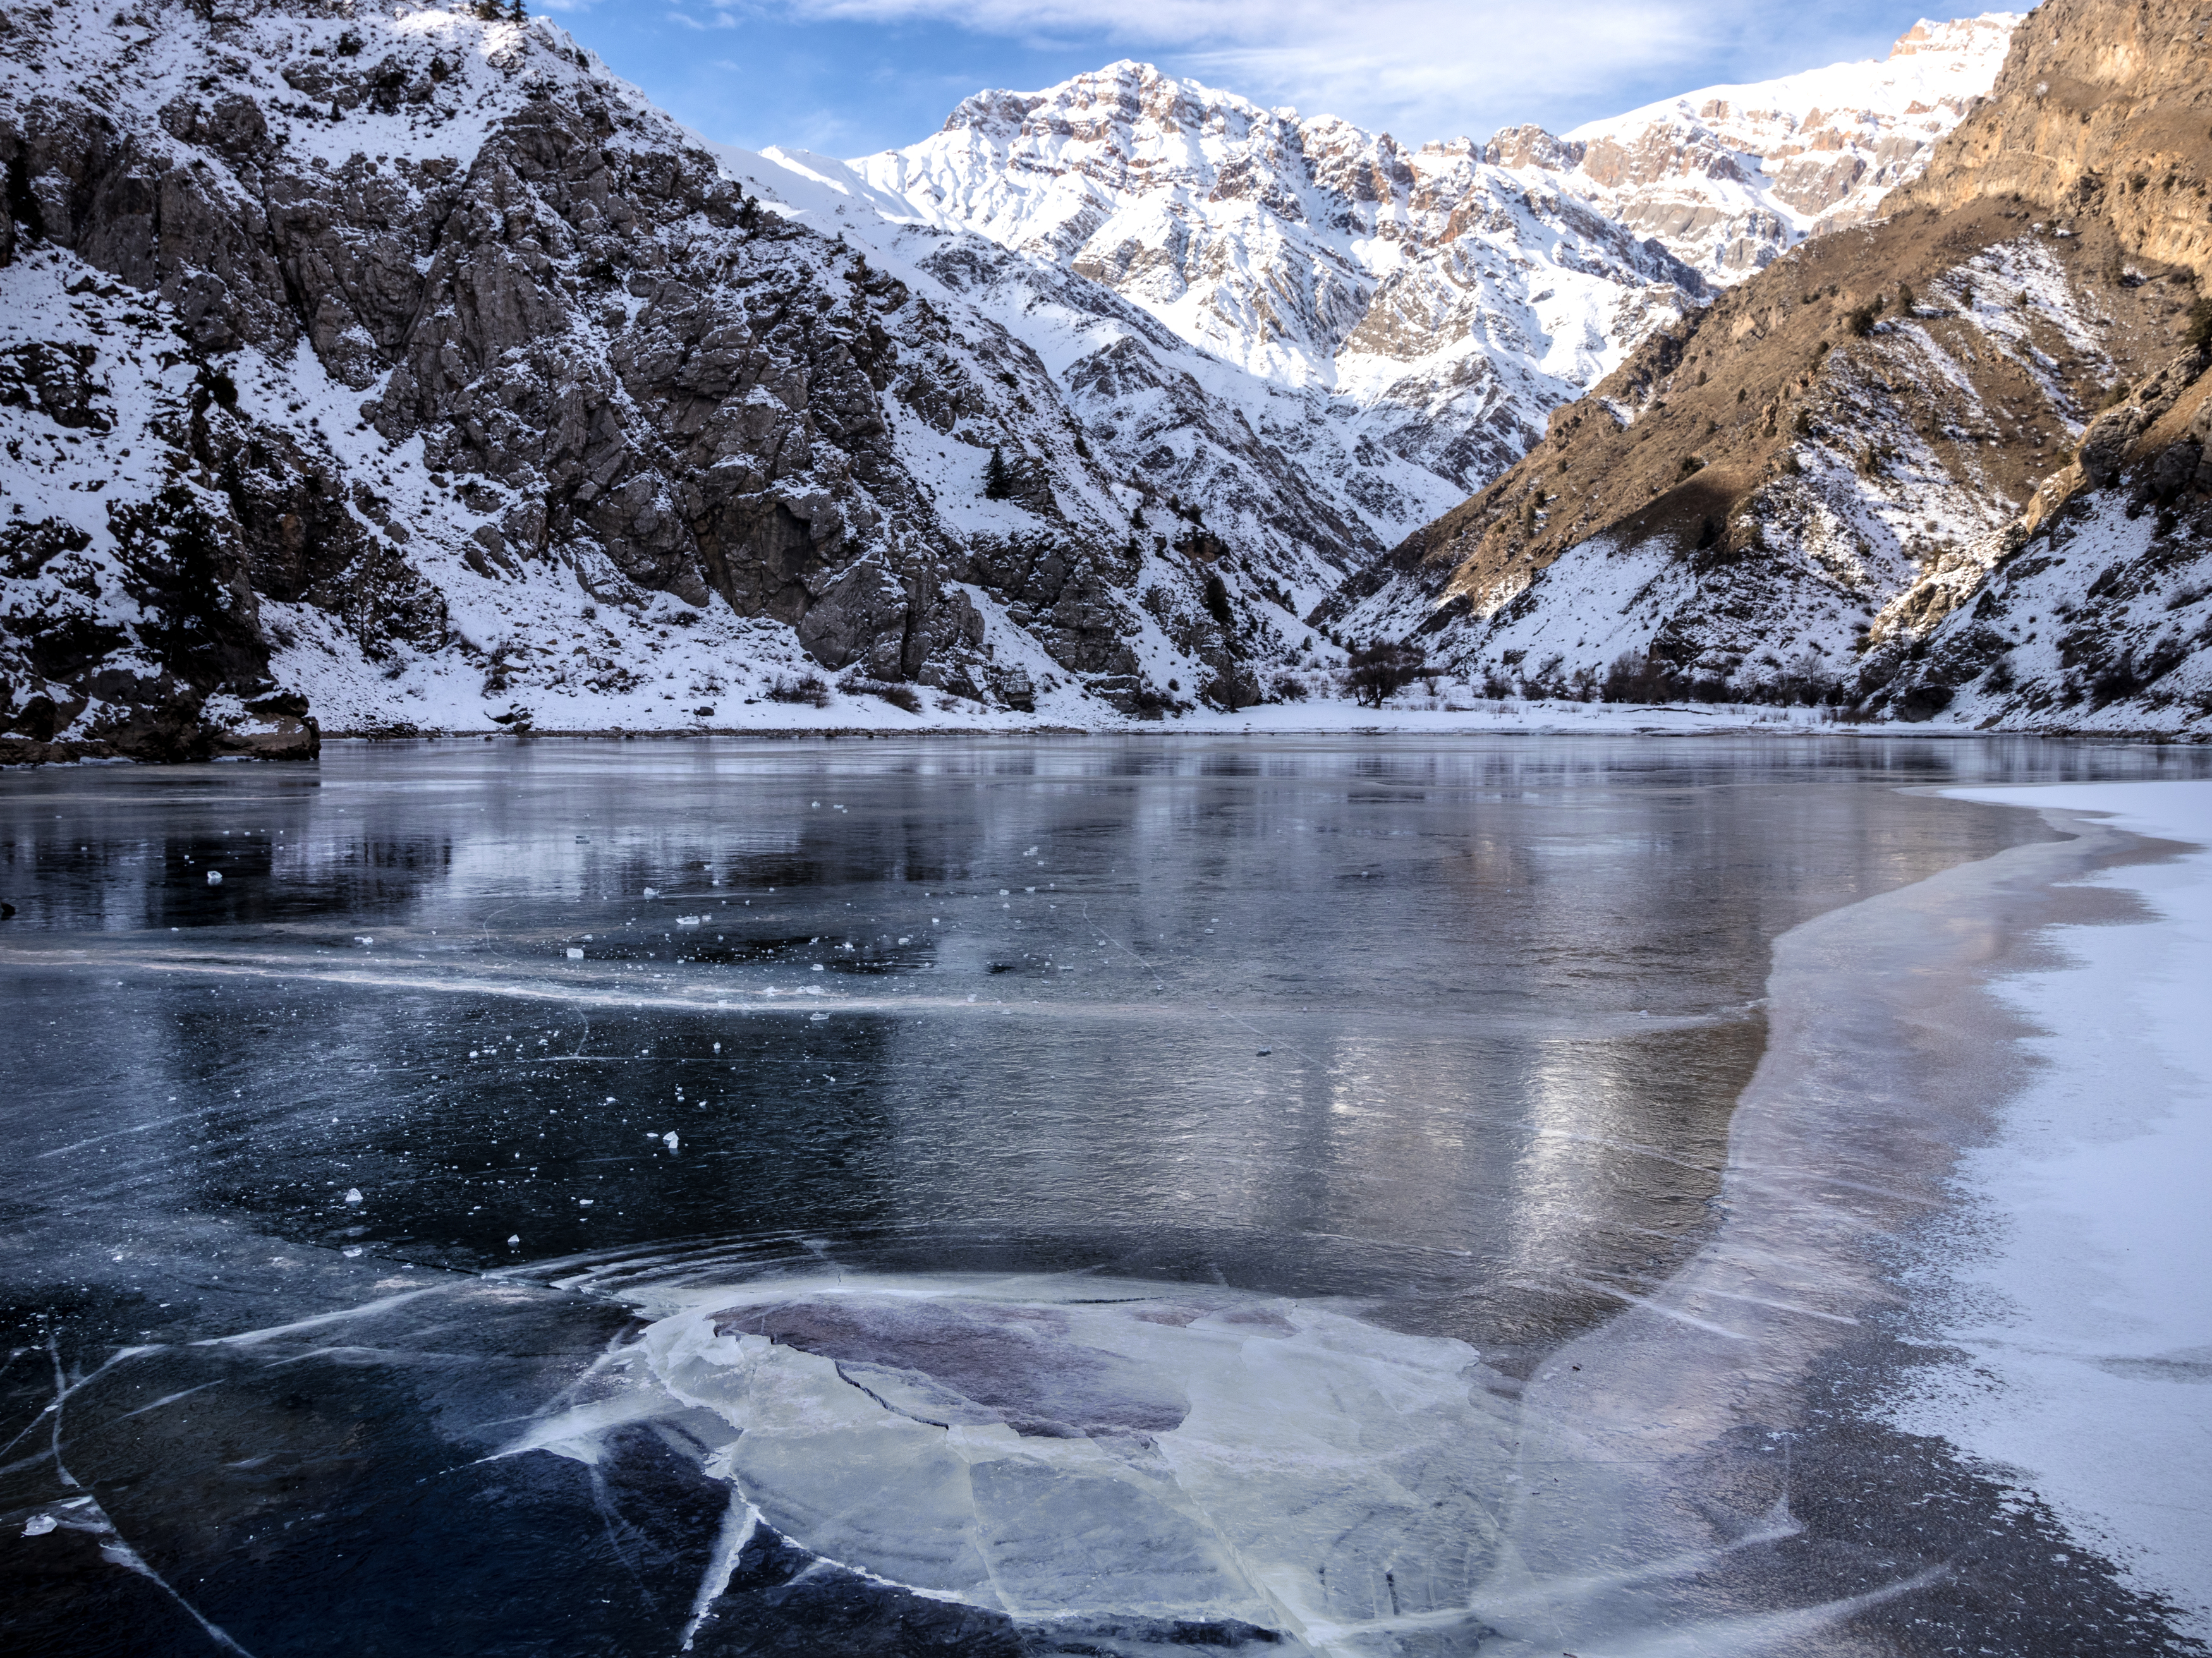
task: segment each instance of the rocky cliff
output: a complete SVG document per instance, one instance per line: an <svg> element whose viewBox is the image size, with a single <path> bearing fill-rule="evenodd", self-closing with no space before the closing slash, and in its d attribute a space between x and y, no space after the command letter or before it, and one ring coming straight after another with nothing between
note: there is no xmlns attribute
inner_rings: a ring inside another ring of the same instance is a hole
<svg viewBox="0 0 2212 1658"><path fill-rule="evenodd" d="M337 0L109 7L61 1L0 13L0 151L9 202L0 235L0 719L10 756L310 752L316 727L680 728L762 696L858 700L875 724L918 710L1152 711L1210 688L1235 701L1304 638L1272 541L1094 448L1037 353L941 280L926 292L749 194L709 154L556 29L416 4L374 10ZM1317 514L1300 541L1308 597L1376 536Z"/></svg>
<svg viewBox="0 0 2212 1658"><path fill-rule="evenodd" d="M1887 203L1884 219L1808 242L1641 347L1589 398L1554 415L1545 444L1492 486L1404 543L1376 572L1332 600L1328 619L1354 633L1416 634L1480 682L1638 700L1682 695L1829 701L1855 716L1991 728L2203 732L2212 695L2212 470L2202 459L2212 426L2212 307L2199 295L2212 249L2212 63L2197 14L2181 3L2051 0L2020 25L1990 100L1937 146L1923 179Z"/></svg>

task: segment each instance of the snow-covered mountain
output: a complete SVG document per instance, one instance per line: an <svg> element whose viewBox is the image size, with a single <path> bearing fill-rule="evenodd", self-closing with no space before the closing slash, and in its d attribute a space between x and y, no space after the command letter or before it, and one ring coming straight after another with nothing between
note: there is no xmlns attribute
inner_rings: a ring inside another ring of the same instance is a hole
<svg viewBox="0 0 2212 1658"><path fill-rule="evenodd" d="M1114 292L1191 344L1269 383L1339 398L1373 441L1464 490L1478 486L1526 450L1550 410L1609 372L1641 338L1699 301L1704 284L1670 255L1564 192L1493 165L1467 139L1413 149L1332 118L1308 119L1125 61L1035 93L985 92L966 100L930 139L848 164L882 210L929 228L975 233L1036 263L1075 273Z"/></svg>
<svg viewBox="0 0 2212 1658"><path fill-rule="evenodd" d="M118 14L87 0L0 15L0 159L10 182L0 247L0 724L12 753L180 755L311 748L311 718L344 730L713 728L787 690L787 723L934 723L1036 716L1088 724L1196 700L1248 701L1304 650L1298 614L1384 537L1185 375L1153 388L1163 427L1214 420L1215 437L1086 430L1039 353L963 293L1003 251L948 237L939 276L875 264L857 246L761 205L683 130L558 29L416 3L369 9L340 0L242 0L211 15L179 0ZM1381 521L1418 523L1454 493L1434 478ZM1129 313L1130 343L1097 367L1140 379L1146 319ZM1206 492L1186 495L1152 450L1199 455ZM1359 475L1352 439L1325 462Z"/></svg>
<svg viewBox="0 0 2212 1658"><path fill-rule="evenodd" d="M2073 437L2111 374L2134 374L2181 309L2121 233L2088 264L2056 214L2110 189L2185 264L2202 237L2196 173L2075 173L2027 252L1996 252L2013 210L1982 203L1968 254L1920 247L1896 221L1794 249L1835 276L1752 305L1765 277L1717 287L1585 201L1594 140L1554 170L1459 143L1417 149L1121 64L1037 94L980 94L923 145L856 162L706 147L556 27L405 1L372 11L349 0L144 0L133 10L58 0L0 16L0 758L311 751L315 723L357 731L1110 721L1328 690L1344 654L1313 622L1367 635L1441 624L1470 668L1551 683L1489 647L1532 614L1537 573L1650 539L1631 521L1740 483L1763 513L1757 544L1849 564L1850 605L1808 588L1793 639L1837 651L1859 604L1876 640L1901 640L1983 578L2020 490L1952 440L2013 394L1988 376L2057 364L2047 435ZM1741 558L1690 591L1654 638L1705 683L1762 683L1765 623L1803 583ZM1925 360L1972 381L1960 407L1877 408L1917 374L1916 321L1869 322L1869 294L1893 264L1971 330ZM1936 480L1880 482L1906 436L1923 425L1958 500L1916 508ZM1791 108L1742 116L1729 143L1843 133L1849 122ZM1922 73L1907 64L1836 149L1774 148L1771 175L1868 138ZM1999 22L1917 30L1947 86ZM1692 574L1745 540L1718 495ZM1851 469L1784 440L1793 434L1858 444ZM2038 128L1999 158L2080 137ZM1612 636L1578 621L1559 660ZM1721 381L1742 353L1761 354L1753 381ZM1843 324L1869 344L1826 354Z"/></svg>
<svg viewBox="0 0 2212 1658"><path fill-rule="evenodd" d="M1759 82L1709 87L1578 127L1559 138L1532 125L1500 131L1484 149L1485 159L1579 199L1638 235L1652 238L1717 284L1741 281L1811 234L1870 218L1885 194L1923 172L1934 147L1991 88L2022 14L1991 11L1973 18L1916 23L1881 61L1846 63Z"/></svg>
<svg viewBox="0 0 2212 1658"><path fill-rule="evenodd" d="M1802 244L1644 344L1589 398L1558 412L1540 450L1339 591L1319 619L1360 637L1418 638L1449 670L1485 688L1645 702L1669 697L1827 701L1853 717L1975 728L2202 733L2212 728L2212 303L2201 297L2212 270L2212 142L2197 116L2212 89L2201 20L2184 0L2051 0L2020 24L1991 94L1875 221Z"/></svg>

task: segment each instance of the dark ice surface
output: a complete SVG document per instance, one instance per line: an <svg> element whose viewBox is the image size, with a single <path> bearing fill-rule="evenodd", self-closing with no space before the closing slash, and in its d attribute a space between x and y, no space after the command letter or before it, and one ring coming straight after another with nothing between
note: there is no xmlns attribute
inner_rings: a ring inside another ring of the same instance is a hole
<svg viewBox="0 0 2212 1658"><path fill-rule="evenodd" d="M583 1455L509 1451L530 1424L585 1406L646 1321L635 1287L750 1285L744 1329L885 1384L921 1420L940 1399L1028 1440L1173 1434L1188 1401L1117 1354L1048 1345L1054 1315L961 1304L861 1321L819 1291L825 1275L1089 1275L1328 1306L1393 1333L1468 1345L1506 1406L1546 1357L1662 1282L1711 1236L1730 1112L1761 1054L1771 944L1808 919L2051 834L2033 815L1899 792L1917 785L2205 775L2193 752L2115 745L1837 738L1833 740L1352 739L333 744L318 767L79 768L0 775L7 1169L0 1176L0 1631L22 1653L847 1653L1309 1649L1244 1613L1032 1618L919 1594L819 1557L738 1512L705 1416L611 1414ZM2049 1516L1839 1406L1856 1355L1823 1369L1793 1542L1745 1545L1747 1609L1845 1593L1844 1556L1984 1560L1826 1627L1808 1651L2181 1650L2102 1562L2051 1545ZM1534 1652L1520 1633L1407 1618L1334 1650Z"/></svg>

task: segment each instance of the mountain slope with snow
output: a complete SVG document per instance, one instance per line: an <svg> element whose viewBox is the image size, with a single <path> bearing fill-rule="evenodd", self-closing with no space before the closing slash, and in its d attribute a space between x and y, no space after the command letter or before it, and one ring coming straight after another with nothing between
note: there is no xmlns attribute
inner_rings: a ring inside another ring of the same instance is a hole
<svg viewBox="0 0 2212 1658"><path fill-rule="evenodd" d="M1319 618L1346 633L1414 638L1476 683L1625 700L1823 701L1872 718L1960 728L2202 733L2212 727L2212 150L2200 112L2212 86L2196 14L2179 1L2051 0L2020 26L1993 92L1875 222L1811 240L1643 346L1588 399L1558 412L1541 449L1340 590Z"/></svg>
<svg viewBox="0 0 2212 1658"><path fill-rule="evenodd" d="M1126 61L1036 93L986 92L965 100L931 139L848 164L880 201L894 198L920 226L975 233L1026 257L1099 282L1201 349L1274 385L1324 392L1357 410L1372 440L1462 489L1477 486L1526 450L1549 410L1604 374L1644 336L1699 301L1702 282L1670 256L1571 197L1491 165L1465 140L1413 149L1330 118L1309 120Z"/></svg>
<svg viewBox="0 0 2212 1658"><path fill-rule="evenodd" d="M1095 448L1043 360L954 281L900 276L750 197L690 137L557 29L419 4L370 12L337 0L257 0L208 15L179 0L124 13L68 0L0 15L0 158L11 179L0 258L0 741L12 756L306 751L314 730L697 728L752 722L736 710L788 689L795 722L975 721L1003 713L1084 723L1259 695L1261 674L1302 654L1301 609L1385 539L1217 409L1228 442L1207 499L1177 498L1171 472ZM1418 523L1447 497L1438 484L1394 502L1382 525Z"/></svg>
<svg viewBox="0 0 2212 1658"><path fill-rule="evenodd" d="M1512 128L1492 139L1485 155L1528 179L1542 178L1641 236L1651 237L1716 284L1741 281L1810 235L1870 218L1887 193L1921 174L1938 139L1953 130L1992 86L2021 14L1993 12L1972 18L1916 23L1881 61L1839 64L1760 82L1709 87L1578 127L1558 139L1537 127Z"/></svg>

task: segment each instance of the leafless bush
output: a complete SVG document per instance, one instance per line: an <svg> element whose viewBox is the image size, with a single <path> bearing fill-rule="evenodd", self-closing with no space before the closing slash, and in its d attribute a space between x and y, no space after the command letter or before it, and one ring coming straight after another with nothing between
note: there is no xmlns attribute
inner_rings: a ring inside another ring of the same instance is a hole
<svg viewBox="0 0 2212 1658"><path fill-rule="evenodd" d="M807 704L818 708L826 708L832 700L830 687L817 675L809 673L792 681L779 677L765 693L769 700L788 704Z"/></svg>

